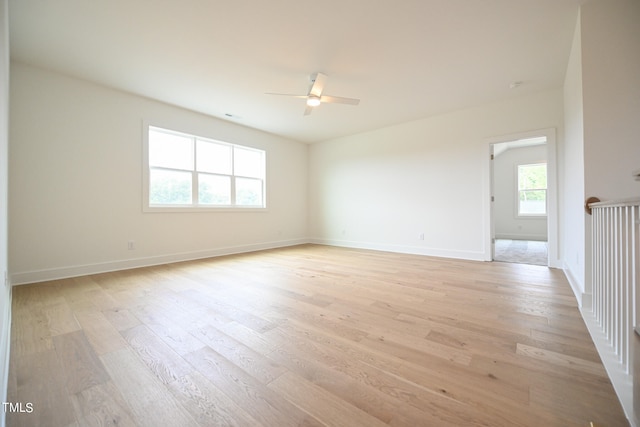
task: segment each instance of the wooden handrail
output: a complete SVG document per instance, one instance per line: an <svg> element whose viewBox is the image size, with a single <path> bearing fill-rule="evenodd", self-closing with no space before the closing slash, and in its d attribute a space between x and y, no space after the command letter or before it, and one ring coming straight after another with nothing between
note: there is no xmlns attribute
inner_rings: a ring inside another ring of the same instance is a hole
<svg viewBox="0 0 640 427"><path fill-rule="evenodd" d="M585 209L586 213L590 215L592 214L591 205L595 203L600 202L600 199L592 196L592 197L587 198L585 202Z"/></svg>
<svg viewBox="0 0 640 427"><path fill-rule="evenodd" d="M620 199L608 201L601 201L595 197L591 197L587 199L585 206L589 208L588 212L589 214L592 208L607 207L613 207L636 206L640 206L640 198L636 198Z"/></svg>

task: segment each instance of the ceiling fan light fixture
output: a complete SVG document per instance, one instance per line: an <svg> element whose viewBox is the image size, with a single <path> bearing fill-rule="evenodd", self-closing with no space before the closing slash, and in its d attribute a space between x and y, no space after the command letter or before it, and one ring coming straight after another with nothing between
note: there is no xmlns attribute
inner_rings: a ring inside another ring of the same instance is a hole
<svg viewBox="0 0 640 427"><path fill-rule="evenodd" d="M321 100L320 97L312 95L311 95L307 97L307 102L306 102L309 107L316 107L320 105L321 104Z"/></svg>
<svg viewBox="0 0 640 427"><path fill-rule="evenodd" d="M299 99L301 98L306 100L306 107L303 114L306 116L312 113L313 109L323 103L332 103L352 105L358 105L360 100L358 99L327 95L322 94L327 80L327 75L319 72L311 76L312 85L307 94L306 95L298 94L266 93L270 95L282 95Z"/></svg>

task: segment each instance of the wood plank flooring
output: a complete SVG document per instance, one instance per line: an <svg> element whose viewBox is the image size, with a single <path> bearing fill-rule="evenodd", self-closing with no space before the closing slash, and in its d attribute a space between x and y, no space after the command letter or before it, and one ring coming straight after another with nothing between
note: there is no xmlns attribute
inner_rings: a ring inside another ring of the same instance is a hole
<svg viewBox="0 0 640 427"><path fill-rule="evenodd" d="M576 306L576 301L562 272L541 266L463 261L312 245L94 275L13 288L12 337L8 400L33 404L33 413L7 413L8 426L280 426L563 426L629 426Z"/></svg>

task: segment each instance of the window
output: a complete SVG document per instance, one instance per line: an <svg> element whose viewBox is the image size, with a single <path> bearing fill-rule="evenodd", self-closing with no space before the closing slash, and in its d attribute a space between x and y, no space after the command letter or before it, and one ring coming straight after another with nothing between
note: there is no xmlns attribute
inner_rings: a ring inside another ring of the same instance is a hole
<svg viewBox="0 0 640 427"><path fill-rule="evenodd" d="M265 151L155 127L149 126L147 135L146 156L148 174L145 179L146 207L153 208L261 208L265 208Z"/></svg>
<svg viewBox="0 0 640 427"><path fill-rule="evenodd" d="M518 216L545 216L547 212L546 194L547 194L547 163L539 163L533 164L518 165L517 171L518 183Z"/></svg>

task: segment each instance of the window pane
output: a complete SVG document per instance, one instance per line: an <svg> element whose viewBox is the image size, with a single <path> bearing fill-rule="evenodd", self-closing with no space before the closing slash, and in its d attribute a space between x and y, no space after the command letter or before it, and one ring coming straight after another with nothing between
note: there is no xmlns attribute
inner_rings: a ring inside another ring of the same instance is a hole
<svg viewBox="0 0 640 427"><path fill-rule="evenodd" d="M231 202L231 178L228 176L220 176L204 174L198 174L198 196L200 204L223 205L229 205Z"/></svg>
<svg viewBox="0 0 640 427"><path fill-rule="evenodd" d="M546 190L524 190L519 192L519 214L543 215L546 214Z"/></svg>
<svg viewBox="0 0 640 427"><path fill-rule="evenodd" d="M518 186L519 190L532 189L547 189L547 179L546 164L533 164L529 165L518 165Z"/></svg>
<svg viewBox="0 0 640 427"><path fill-rule="evenodd" d="M232 173L231 162L232 146L199 140L197 142L197 170L199 171L230 175Z"/></svg>
<svg viewBox="0 0 640 427"><path fill-rule="evenodd" d="M263 178L264 157L262 151L246 149L235 147L234 152L234 174L237 176L242 176L258 178Z"/></svg>
<svg viewBox="0 0 640 427"><path fill-rule="evenodd" d="M193 142L192 138L169 133L162 132L149 128L149 165L153 166L191 170L193 169Z"/></svg>
<svg viewBox="0 0 640 427"><path fill-rule="evenodd" d="M249 206L263 206L263 181L258 179L236 178L236 205Z"/></svg>
<svg viewBox="0 0 640 427"><path fill-rule="evenodd" d="M192 175L190 172L178 171L171 171L159 169L150 169L149 200L149 204L192 204Z"/></svg>
<svg viewBox="0 0 640 427"><path fill-rule="evenodd" d="M146 147L148 164L149 180L145 184L145 192L150 195L145 207L163 208L169 205L198 208L198 206L208 208L237 206L242 207L265 207L265 151L161 128L150 126L147 129Z"/></svg>

